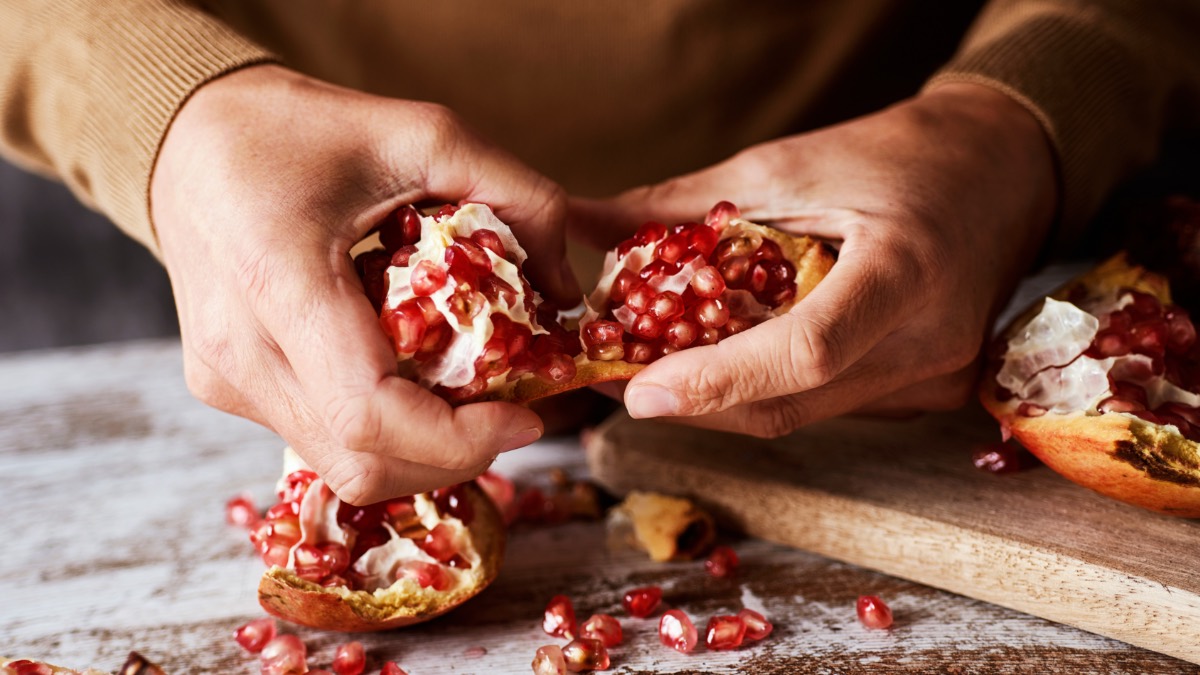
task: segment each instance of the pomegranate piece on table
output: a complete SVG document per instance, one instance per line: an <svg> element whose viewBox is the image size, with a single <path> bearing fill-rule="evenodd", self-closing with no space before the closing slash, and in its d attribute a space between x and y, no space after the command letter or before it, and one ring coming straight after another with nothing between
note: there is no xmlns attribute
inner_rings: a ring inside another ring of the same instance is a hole
<svg viewBox="0 0 1200 675"><path fill-rule="evenodd" d="M763 639L769 635L773 630L773 624L760 613L746 607L739 611L737 616L741 619L746 628L745 635L745 639L751 641L755 641Z"/></svg>
<svg viewBox="0 0 1200 675"><path fill-rule="evenodd" d="M544 611L543 630L552 637L564 637L568 639L574 638L577 633L577 623L573 604L568 597L561 595L555 595L548 603Z"/></svg>
<svg viewBox="0 0 1200 675"><path fill-rule="evenodd" d="M379 226L381 250L366 251L356 258L356 267L397 354L400 372L454 403L492 399L522 402L599 382L629 378L648 363L680 349L710 345L785 312L812 289L834 264L832 250L808 237L794 236L746 221L730 203L722 202L712 209L703 223L646 224L608 255L600 282L586 300L586 309L575 328L531 288L522 271L527 255L510 231L484 204L467 204L424 217L410 206L399 208Z"/></svg>
<svg viewBox="0 0 1200 675"><path fill-rule="evenodd" d="M664 613L660 620L658 629L660 642L664 645L682 653L692 653L699 641L698 633L693 623L687 615L680 610L672 609Z"/></svg>
<svg viewBox="0 0 1200 675"><path fill-rule="evenodd" d="M562 648L562 654L568 670L572 672L578 672L598 670L607 670L610 665L610 657L606 647L600 640L585 638L576 638Z"/></svg>
<svg viewBox="0 0 1200 675"><path fill-rule="evenodd" d="M382 668L381 675L408 675L394 662L386 662Z"/></svg>
<svg viewBox="0 0 1200 675"><path fill-rule="evenodd" d="M865 595L859 597L856 604L856 612L861 623L866 627L872 629L887 629L893 625L893 615L887 604L877 596Z"/></svg>
<svg viewBox="0 0 1200 675"><path fill-rule="evenodd" d="M300 638L294 635L279 635L268 642L261 652L260 657L262 669L262 675L295 675L307 672L307 647Z"/></svg>
<svg viewBox="0 0 1200 675"><path fill-rule="evenodd" d="M646 618L652 615L661 603L663 593L660 587L655 586L633 588L624 594L622 603L626 611L630 616L638 618Z"/></svg>
<svg viewBox="0 0 1200 675"><path fill-rule="evenodd" d="M531 665L534 675L564 675L568 672L567 665L562 649L556 645L546 645L538 649Z"/></svg>
<svg viewBox="0 0 1200 675"><path fill-rule="evenodd" d="M251 533L251 539L268 568L259 584L259 603L271 614L302 625L337 631L375 631L421 622L447 612L483 590L498 574L505 543L505 527L493 502L472 482L361 507L342 503L316 474L305 468L297 456L289 450L285 454L285 474L277 488L278 503L270 508L261 524ZM266 627L255 621L239 630L238 643L253 646ZM352 667L356 660L351 653L335 671Z"/></svg>
<svg viewBox="0 0 1200 675"><path fill-rule="evenodd" d="M739 559L736 553L731 547L724 545L720 545L713 548L705 562L705 569L712 576L718 578L726 578L734 574L739 564Z"/></svg>
<svg viewBox="0 0 1200 675"><path fill-rule="evenodd" d="M360 675L365 670L366 662L365 649L361 642L355 641L339 645L335 653L331 668L338 675Z"/></svg>
<svg viewBox="0 0 1200 675"><path fill-rule="evenodd" d="M277 626L274 618L266 617L251 621L235 630L234 636L237 643L248 652L255 654L260 653L265 645L277 635Z"/></svg>
<svg viewBox="0 0 1200 675"><path fill-rule="evenodd" d="M1023 314L1000 335L979 394L985 407L997 419L1006 438L1011 435L1047 466L1070 480L1115 499L1160 512L1185 517L1200 517L1200 357L1195 328L1186 311L1172 304L1167 279L1117 256L1073 281Z"/></svg>
<svg viewBox="0 0 1200 675"><path fill-rule="evenodd" d="M585 621L580 630L580 637L600 640L607 647L619 646L623 640L623 630L618 620L607 614L595 614Z"/></svg>
<svg viewBox="0 0 1200 675"><path fill-rule="evenodd" d="M741 646L745 638L746 626L741 617L737 615L719 615L710 618L705 629L705 644L709 649L718 650L724 650L735 649Z"/></svg>

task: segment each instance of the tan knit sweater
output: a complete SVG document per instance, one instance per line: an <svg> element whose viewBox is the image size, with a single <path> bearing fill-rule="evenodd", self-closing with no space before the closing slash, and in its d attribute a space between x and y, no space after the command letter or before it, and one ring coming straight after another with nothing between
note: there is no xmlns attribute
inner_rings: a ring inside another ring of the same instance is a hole
<svg viewBox="0 0 1200 675"><path fill-rule="evenodd" d="M972 81L999 88L1021 101L1041 120L1055 146L1063 185L1062 220L1069 232L1084 223L1115 183L1152 159L1167 133L1200 131L1200 3L1195 0L993 0L984 6L963 0L787 0L755 2L688 0L564 2L560 0L354 0L214 0L202 3L173 0L0 0L0 147L6 157L30 169L56 176L135 238L154 248L147 194L156 152L173 116L192 91L217 76L248 64L273 60L326 80L386 95L448 104L487 135L572 191L596 196L699 168L753 143L865 113L940 81Z"/></svg>

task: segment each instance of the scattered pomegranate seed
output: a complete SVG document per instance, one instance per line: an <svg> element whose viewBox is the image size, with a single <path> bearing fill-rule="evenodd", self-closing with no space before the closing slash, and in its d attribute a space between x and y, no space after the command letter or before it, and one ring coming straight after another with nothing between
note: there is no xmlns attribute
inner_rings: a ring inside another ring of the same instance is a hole
<svg viewBox="0 0 1200 675"><path fill-rule="evenodd" d="M562 654L568 670L572 672L599 670L607 670L610 665L610 659L607 648L600 640L585 638L575 638L562 648Z"/></svg>
<svg viewBox="0 0 1200 675"><path fill-rule="evenodd" d="M734 649L741 646L746 632L746 627L740 616L730 615L719 615L710 618L707 624L705 634L705 644L709 649L718 650L725 650Z"/></svg>
<svg viewBox="0 0 1200 675"><path fill-rule="evenodd" d="M714 577L721 578L725 578L731 576L736 570L739 564L739 559L736 553L730 546L720 545L714 548L708 557L705 562L705 568L708 573Z"/></svg>
<svg viewBox="0 0 1200 675"><path fill-rule="evenodd" d="M1013 442L1004 442L984 446L975 450L972 455L972 461L975 468L992 473L1001 474L1017 472L1023 469L1026 463L1023 450Z"/></svg>
<svg viewBox="0 0 1200 675"><path fill-rule="evenodd" d="M399 667L399 665L394 662L386 662L382 668L381 675L407 675L407 673Z"/></svg>
<svg viewBox="0 0 1200 675"><path fill-rule="evenodd" d="M353 641L339 646L336 650L332 665L333 671L338 675L359 675L365 670L366 660L364 647L361 642Z"/></svg>
<svg viewBox="0 0 1200 675"><path fill-rule="evenodd" d="M307 650L305 644L296 635L279 635L266 644L260 654L260 658L262 669L262 675L295 675L307 672Z"/></svg>
<svg viewBox="0 0 1200 675"><path fill-rule="evenodd" d="M256 507L251 497L245 494L241 494L227 501L225 508L227 523L248 529L254 529L261 520Z"/></svg>
<svg viewBox="0 0 1200 675"><path fill-rule="evenodd" d="M623 595L623 605L627 613L631 616L639 618L646 618L652 615L659 605L662 599L662 591L659 586L633 588Z"/></svg>
<svg viewBox="0 0 1200 675"><path fill-rule="evenodd" d="M582 624L580 631L580 637L600 640L607 647L615 647L623 642L623 632L619 621L610 615L606 614L595 614Z"/></svg>
<svg viewBox="0 0 1200 675"><path fill-rule="evenodd" d="M878 596L865 596L859 596L857 603L857 615L862 624L868 628L875 629L887 629L893 624L893 616L891 610Z"/></svg>
<svg viewBox="0 0 1200 675"><path fill-rule="evenodd" d="M546 645L538 649L531 664L534 675L564 675L568 672L566 662L561 648L556 645Z"/></svg>
<svg viewBox="0 0 1200 675"><path fill-rule="evenodd" d="M685 654L693 651L698 643L698 633L690 618L683 612L675 608L664 613L659 622L659 637L662 644Z"/></svg>
<svg viewBox="0 0 1200 675"><path fill-rule="evenodd" d="M560 637L573 638L577 633L577 626L576 617L572 602L567 596L557 595L551 598L544 611L543 628L546 633L554 637Z"/></svg>
<svg viewBox="0 0 1200 675"><path fill-rule="evenodd" d="M746 629L745 634L745 640L754 641L760 640L768 636L773 631L773 624L758 612L744 607L737 615L745 625Z"/></svg>
<svg viewBox="0 0 1200 675"><path fill-rule="evenodd" d="M53 669L48 665L27 660L17 660L0 667L16 675L53 675Z"/></svg>
<svg viewBox="0 0 1200 675"><path fill-rule="evenodd" d="M266 644L276 637L277 627L275 618L267 617L251 621L237 628L234 634L234 638L242 648L251 653L260 653Z"/></svg>

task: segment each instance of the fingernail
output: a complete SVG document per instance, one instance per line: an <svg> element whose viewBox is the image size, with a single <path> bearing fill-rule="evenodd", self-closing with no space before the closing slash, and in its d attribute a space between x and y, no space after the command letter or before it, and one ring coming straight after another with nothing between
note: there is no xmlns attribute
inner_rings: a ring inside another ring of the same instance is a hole
<svg viewBox="0 0 1200 675"><path fill-rule="evenodd" d="M625 397L625 402L631 416L635 418L650 418L676 414L679 405L673 393L662 387L651 385L644 385L627 390Z"/></svg>
<svg viewBox="0 0 1200 675"><path fill-rule="evenodd" d="M506 452L527 446L540 438L542 434L541 430L537 428L530 428L519 432L510 437L500 448L500 452Z"/></svg>

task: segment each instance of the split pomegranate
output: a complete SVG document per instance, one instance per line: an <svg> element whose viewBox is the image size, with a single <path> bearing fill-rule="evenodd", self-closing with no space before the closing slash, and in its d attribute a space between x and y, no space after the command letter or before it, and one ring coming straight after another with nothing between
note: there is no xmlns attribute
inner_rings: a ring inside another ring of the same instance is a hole
<svg viewBox="0 0 1200 675"><path fill-rule="evenodd" d="M248 652L255 654L260 653L266 644L276 636L277 630L275 619L267 617L251 621L236 629L234 636L239 645Z"/></svg>
<svg viewBox="0 0 1200 675"><path fill-rule="evenodd" d="M695 648L698 642L698 633L694 625L688 616L680 610L672 609L664 613L659 622L659 637L662 644L683 653L691 653Z"/></svg>
<svg viewBox="0 0 1200 675"><path fill-rule="evenodd" d="M362 253L355 260L366 294L380 313L380 321L397 354L400 372L455 403L492 398L522 402L598 382L629 378L647 364L680 349L710 345L788 310L828 272L833 262L832 250L810 238L793 236L746 221L732 204L723 201L712 209L704 221L674 225L649 222L608 255L600 282L589 296L577 329L567 329L565 317L533 291L523 274L526 254L508 228L482 203L447 208L425 217L408 205L396 210L378 227L382 248Z"/></svg>
<svg viewBox="0 0 1200 675"><path fill-rule="evenodd" d="M625 593L623 597L623 605L627 613L631 616L639 618L646 618L652 615L662 601L662 589L656 586L635 588Z"/></svg>
<svg viewBox="0 0 1200 675"><path fill-rule="evenodd" d="M1021 316L1001 335L980 393L984 405L999 422L1006 438L1011 435L1049 467L1073 481L1121 501L1185 518L1200 516L1200 346L1188 312L1172 304L1166 279L1117 256L1072 282Z"/></svg>
<svg viewBox="0 0 1200 675"><path fill-rule="evenodd" d="M278 503L271 507L250 538L269 567L259 583L259 603L270 613L298 624L331 630L352 631L380 630L424 621L449 611L486 587L497 576L504 549L504 526L494 505L472 482L360 507L341 502L315 473L303 467L298 457L288 449L285 474L277 486ZM351 642L342 661L350 669L356 660Z"/></svg>
<svg viewBox="0 0 1200 675"><path fill-rule="evenodd" d="M531 665L534 675L566 675L567 671L567 664L562 649L556 645L546 645L538 649Z"/></svg>
<svg viewBox="0 0 1200 675"><path fill-rule="evenodd" d="M595 614L585 621L580 630L581 637L600 640L607 647L619 646L623 640L623 633L622 628L618 620L607 614Z"/></svg>
<svg viewBox="0 0 1200 675"><path fill-rule="evenodd" d="M736 649L742 645L746 631L746 626L741 617L736 615L718 615L710 618L705 631L705 644L709 649L718 650Z"/></svg>
<svg viewBox="0 0 1200 675"><path fill-rule="evenodd" d="M739 611L737 616L741 619L746 628L745 635L745 640L756 641L766 638L773 630L773 624L769 621L760 613L746 607Z"/></svg>
<svg viewBox="0 0 1200 675"><path fill-rule="evenodd" d="M877 596L865 595L858 598L856 606L856 612L861 623L866 627L872 629L886 629L892 626L893 620L892 612L886 603Z"/></svg>
<svg viewBox="0 0 1200 675"><path fill-rule="evenodd" d="M553 637L565 637L571 640L577 633L577 626L576 617L572 602L568 597L561 595L556 595L549 601L544 612L543 629L547 634Z"/></svg>
<svg viewBox="0 0 1200 675"><path fill-rule="evenodd" d="M577 672L599 670L607 670L610 666L610 657L606 647L600 640L585 638L575 638L562 648L562 654L568 670L572 672Z"/></svg>
<svg viewBox="0 0 1200 675"><path fill-rule="evenodd" d="M364 647L361 642L354 641L341 645L337 648L331 668L338 675L360 675L366 668L366 659Z"/></svg>
<svg viewBox="0 0 1200 675"><path fill-rule="evenodd" d="M739 562L737 554L730 546L720 545L714 548L705 562L705 568L711 576L719 578L725 578L731 576L737 569Z"/></svg>

